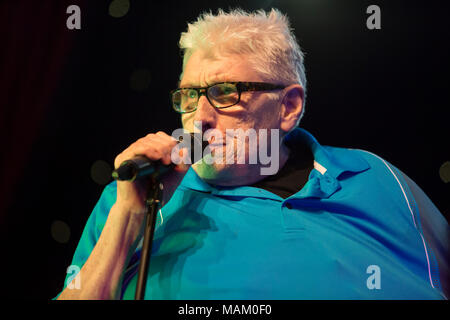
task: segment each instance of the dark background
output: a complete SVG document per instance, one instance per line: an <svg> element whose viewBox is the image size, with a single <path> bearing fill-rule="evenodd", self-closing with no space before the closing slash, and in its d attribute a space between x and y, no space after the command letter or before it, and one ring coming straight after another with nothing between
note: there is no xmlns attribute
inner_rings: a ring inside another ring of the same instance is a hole
<svg viewBox="0 0 450 320"><path fill-rule="evenodd" d="M41 1L8 0L0 2L0 115L2 152L0 169L1 185L0 215L2 296L6 298L51 299L61 290L66 272L86 221L107 182L108 173L116 155L131 143L150 132L162 130L168 133L181 126L179 117L169 106L168 91L175 87L181 70L181 56L178 46L179 34L203 11L239 7L250 10L275 7L288 14L299 43L306 53L305 61L308 83L306 112L301 125L315 136L321 144L364 149L376 153L402 170L418 183L448 220L450 212L448 170L440 167L449 160L449 106L448 73L449 61L447 11L442 2L309 0L221 1L130 1L129 11L123 10L123 1L95 1L69 0ZM66 7L75 3L81 7L81 30L68 30ZM372 3L381 7L381 30L368 30L366 9Z"/></svg>

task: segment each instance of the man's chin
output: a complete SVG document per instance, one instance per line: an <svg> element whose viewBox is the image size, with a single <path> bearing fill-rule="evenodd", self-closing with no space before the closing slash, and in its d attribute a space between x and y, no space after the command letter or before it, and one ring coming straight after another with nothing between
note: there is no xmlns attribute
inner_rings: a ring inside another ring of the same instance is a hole
<svg viewBox="0 0 450 320"><path fill-rule="evenodd" d="M217 164L219 163L208 164L202 161L200 161L192 165L193 169L202 180L208 183L213 185L226 186L235 186L240 185L241 181L240 177L242 177L242 171L246 165L228 164Z"/></svg>

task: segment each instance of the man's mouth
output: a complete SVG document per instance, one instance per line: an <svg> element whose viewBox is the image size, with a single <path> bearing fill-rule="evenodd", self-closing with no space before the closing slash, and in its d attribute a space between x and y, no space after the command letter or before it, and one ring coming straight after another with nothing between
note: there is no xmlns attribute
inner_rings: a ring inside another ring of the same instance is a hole
<svg viewBox="0 0 450 320"><path fill-rule="evenodd" d="M213 151L217 149L221 148L225 146L223 143L212 143L208 145L210 150Z"/></svg>
<svg viewBox="0 0 450 320"><path fill-rule="evenodd" d="M225 145L225 142L220 139L217 140L216 141L214 136L213 136L209 139L208 140L208 144L211 146L221 146Z"/></svg>
<svg viewBox="0 0 450 320"><path fill-rule="evenodd" d="M216 137L215 138L214 136L209 139L208 140L208 146L211 152L215 152L214 151L221 148L225 146L225 142L220 139L215 139Z"/></svg>

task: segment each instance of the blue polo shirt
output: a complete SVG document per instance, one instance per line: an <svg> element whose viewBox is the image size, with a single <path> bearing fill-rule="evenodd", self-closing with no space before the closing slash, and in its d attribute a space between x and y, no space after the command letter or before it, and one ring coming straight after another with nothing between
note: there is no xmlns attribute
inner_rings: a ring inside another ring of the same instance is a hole
<svg viewBox="0 0 450 320"><path fill-rule="evenodd" d="M263 189L245 186L235 187L216 187L203 182L191 168L171 199L162 209L157 218L145 299L445 299L443 279L447 277L448 265L448 223L424 193L407 177L396 168L381 158L368 152L320 145L310 133L300 128L290 133L289 139L305 143L310 147L314 156L314 167L305 186L296 193L285 199ZM88 220L72 262L81 268L98 240L110 210L116 199L116 184L112 183L106 187ZM139 247L125 272L122 299L134 299L140 250Z"/></svg>

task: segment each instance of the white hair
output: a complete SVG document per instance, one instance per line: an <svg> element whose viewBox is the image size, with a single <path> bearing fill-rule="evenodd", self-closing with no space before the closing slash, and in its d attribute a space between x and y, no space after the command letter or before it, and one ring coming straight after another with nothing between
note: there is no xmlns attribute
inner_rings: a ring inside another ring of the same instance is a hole
<svg viewBox="0 0 450 320"><path fill-rule="evenodd" d="M306 79L304 67L304 55L300 48L292 31L288 18L275 8L267 13L262 9L251 13L246 12L240 9L235 9L227 13L220 9L215 16L211 12L201 14L195 22L188 24L188 31L181 34L179 45L183 52L183 71L192 53L199 49L211 57L223 56L229 54L245 54L249 56L249 60L252 66L265 80L274 81L280 84L288 85L296 83L301 84L306 95Z"/></svg>

